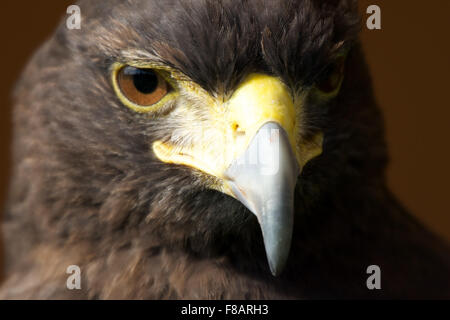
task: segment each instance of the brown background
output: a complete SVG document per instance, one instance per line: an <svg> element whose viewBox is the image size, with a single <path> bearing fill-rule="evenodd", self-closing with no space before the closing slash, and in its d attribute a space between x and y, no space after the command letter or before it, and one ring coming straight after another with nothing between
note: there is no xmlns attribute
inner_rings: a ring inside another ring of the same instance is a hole
<svg viewBox="0 0 450 320"><path fill-rule="evenodd" d="M368 5L377 4L382 8L382 30L370 31L364 28L362 34L362 39L373 76L377 98L385 114L388 143L391 157L391 163L388 170L388 179L391 189L411 211L433 230L450 240L450 218L448 206L450 171L449 129L450 123L449 82L450 72L450 18L450 0L419 1L399 0L361 0L360 5L363 16ZM49 36L68 6L73 1L48 1L0 1L0 24L1 53L0 98L0 203L2 203L7 190L7 183L10 165L11 107L9 98L12 87L20 72L35 49Z"/></svg>

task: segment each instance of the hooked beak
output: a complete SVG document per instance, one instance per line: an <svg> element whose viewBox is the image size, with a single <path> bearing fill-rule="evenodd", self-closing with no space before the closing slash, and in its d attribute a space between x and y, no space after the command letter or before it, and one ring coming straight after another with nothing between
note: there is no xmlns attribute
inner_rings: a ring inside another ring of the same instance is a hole
<svg viewBox="0 0 450 320"><path fill-rule="evenodd" d="M247 207L256 216L261 227L268 261L271 272L276 276L281 273L289 255L294 221L294 195L297 179L305 163L322 152L322 135L320 134L308 142L298 140L297 109L302 105L294 107L294 101L285 85L278 78L266 75L252 74L247 77L226 103L210 110L216 120L209 124L217 132L216 139L212 139L213 134L209 133L200 138L196 145L187 147L174 146L158 141L153 144L155 155L164 162L181 164L193 167L216 177L222 181L221 186L210 186L235 198ZM219 144L219 138L226 138Z"/></svg>
<svg viewBox="0 0 450 320"><path fill-rule="evenodd" d="M226 172L229 184L235 197L241 201L246 207L256 215L262 230L267 257L271 271L274 276L279 275L283 269L289 254L293 228L294 204L294 191L299 171L299 167L291 148L285 130L275 122L268 122L261 127L243 155L234 161Z"/></svg>

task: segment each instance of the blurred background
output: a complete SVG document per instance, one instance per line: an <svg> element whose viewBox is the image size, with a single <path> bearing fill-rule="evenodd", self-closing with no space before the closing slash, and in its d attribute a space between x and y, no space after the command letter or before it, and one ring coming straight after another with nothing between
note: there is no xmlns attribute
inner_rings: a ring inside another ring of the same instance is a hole
<svg viewBox="0 0 450 320"><path fill-rule="evenodd" d="M450 88L450 18L450 0L415 1L401 0L392 1L380 0L359 0L363 21L362 40L373 78L376 96L385 116L388 143L391 160L388 170L388 181L392 190L408 209L433 231L450 240L450 217L448 205L450 174L449 128L450 108L449 98ZM1 53L0 100L0 202L2 206L6 195L10 169L11 109L10 95L14 84L27 61L39 45L49 36L72 1L46 1L0 1L0 36L2 43ZM382 30L372 30L365 29L366 8L373 3L381 7Z"/></svg>

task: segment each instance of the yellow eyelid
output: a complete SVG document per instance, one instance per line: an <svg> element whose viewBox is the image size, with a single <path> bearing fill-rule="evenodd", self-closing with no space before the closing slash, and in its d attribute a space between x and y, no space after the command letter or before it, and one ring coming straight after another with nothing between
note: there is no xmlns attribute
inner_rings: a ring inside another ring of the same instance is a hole
<svg viewBox="0 0 450 320"><path fill-rule="evenodd" d="M330 92L325 92L319 89L315 86L314 87L314 88L319 96L321 98L325 100L335 97L339 92L341 88L344 78L345 74L342 74L340 81L336 89Z"/></svg>
<svg viewBox="0 0 450 320"><path fill-rule="evenodd" d="M178 92L176 82L172 78L168 76L166 72L170 72L170 68L166 68L159 65L131 63L121 63L117 62L112 65L111 70L112 84L115 92L120 101L126 106L136 112L141 113L148 113L157 111L169 101L174 99L178 96ZM138 68L145 68L152 69L159 73L160 76L164 78L170 86L171 86L172 90L166 94L163 98L156 103L152 105L148 106L142 106L134 103L124 96L119 86L117 79L117 75L120 70L126 66L130 66Z"/></svg>

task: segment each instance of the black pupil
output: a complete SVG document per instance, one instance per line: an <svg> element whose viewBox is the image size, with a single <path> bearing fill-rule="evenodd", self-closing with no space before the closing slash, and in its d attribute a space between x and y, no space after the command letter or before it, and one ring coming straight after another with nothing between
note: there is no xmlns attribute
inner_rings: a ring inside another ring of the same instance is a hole
<svg viewBox="0 0 450 320"><path fill-rule="evenodd" d="M133 78L133 83L136 89L140 92L144 94L148 94L153 93L157 89L158 85L158 76L153 70L149 70L133 68L128 72Z"/></svg>

